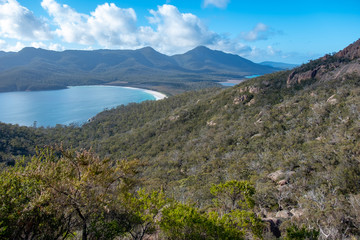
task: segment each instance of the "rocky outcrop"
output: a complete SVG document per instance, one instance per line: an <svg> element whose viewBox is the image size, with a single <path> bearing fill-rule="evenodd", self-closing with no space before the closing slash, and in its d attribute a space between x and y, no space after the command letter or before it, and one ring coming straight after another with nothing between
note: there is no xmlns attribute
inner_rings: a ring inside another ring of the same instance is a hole
<svg viewBox="0 0 360 240"><path fill-rule="evenodd" d="M278 170L274 172L273 172L269 174L268 175L268 179L269 177L272 181L276 182L280 180L284 175L284 172L282 170Z"/></svg>
<svg viewBox="0 0 360 240"><path fill-rule="evenodd" d="M249 87L240 88L239 91L241 93L248 92L252 94L256 94L260 92L260 88L253 86L247 86Z"/></svg>
<svg viewBox="0 0 360 240"><path fill-rule="evenodd" d="M278 218L288 219L289 218L293 215L292 214L290 211L286 210L282 210L277 212L276 213L275 217Z"/></svg>
<svg viewBox="0 0 360 240"><path fill-rule="evenodd" d="M283 186L287 184L289 182L285 179L283 179L277 182L277 184L281 186Z"/></svg>
<svg viewBox="0 0 360 240"><path fill-rule="evenodd" d="M242 95L244 96L236 97L234 98L233 103L233 104L237 105L243 102L247 101L248 97L247 95Z"/></svg>
<svg viewBox="0 0 360 240"><path fill-rule="evenodd" d="M360 38L359 40L350 45L344 49L340 51L334 55L327 55L317 60L311 62L298 68L294 69L290 74L287 79L287 86L290 87L296 84L298 84L306 80L313 79L324 81L335 79L339 78L348 74L356 73L360 75ZM312 66L311 68L308 66Z"/></svg>
<svg viewBox="0 0 360 240"><path fill-rule="evenodd" d="M291 209L290 212L292 214L292 218L299 218L304 215L305 211L302 209Z"/></svg>
<svg viewBox="0 0 360 240"><path fill-rule="evenodd" d="M305 72L297 72L297 70L294 70L289 76L287 80L287 86L289 86L293 85L297 83L298 84L305 80L313 79L321 77L326 71L327 70L325 66L323 65L310 70Z"/></svg>
<svg viewBox="0 0 360 240"><path fill-rule="evenodd" d="M360 39L358 40L344 49L335 54L336 57L341 58L345 58L350 60L354 60L355 59L360 58Z"/></svg>
<svg viewBox="0 0 360 240"><path fill-rule="evenodd" d="M207 124L207 126L216 126L217 124L217 123L211 120L212 121L208 121Z"/></svg>
<svg viewBox="0 0 360 240"><path fill-rule="evenodd" d="M360 60L356 61L354 61L350 63L344 64L341 65L335 68L331 71L326 72L326 73L321 76L320 81L325 81L331 79L336 79L340 78L349 74L354 74L360 75Z"/></svg>
<svg viewBox="0 0 360 240"><path fill-rule="evenodd" d="M251 99L248 103L244 104L247 106L250 106L256 103L256 100L255 99Z"/></svg>
<svg viewBox="0 0 360 240"><path fill-rule="evenodd" d="M335 97L336 97L336 94L335 94L331 96L327 99L327 102L331 104L331 105L335 105L338 101Z"/></svg>
<svg viewBox="0 0 360 240"><path fill-rule="evenodd" d="M278 170L276 171L271 173L266 176L272 180L272 181L276 182L280 185L282 185L286 184L287 183L289 178L296 172L292 171L288 171ZM280 182L280 180L285 180L283 179L287 180L285 182ZM281 183L285 183L283 184Z"/></svg>
<svg viewBox="0 0 360 240"><path fill-rule="evenodd" d="M178 115L174 115L176 116L170 116L169 119L170 121L174 121L178 120L180 116Z"/></svg>

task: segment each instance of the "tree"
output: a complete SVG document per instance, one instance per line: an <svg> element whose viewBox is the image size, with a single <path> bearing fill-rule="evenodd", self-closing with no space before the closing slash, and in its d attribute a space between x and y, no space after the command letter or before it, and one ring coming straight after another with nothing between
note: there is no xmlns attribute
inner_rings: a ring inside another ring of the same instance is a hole
<svg viewBox="0 0 360 240"><path fill-rule="evenodd" d="M41 194L41 188L37 180L26 176L27 173L24 161L18 160L15 166L8 167L0 172L0 239L58 239L59 237L66 236L67 228L67 221L62 215L62 211L49 210L50 203L48 198Z"/></svg>
<svg viewBox="0 0 360 240"><path fill-rule="evenodd" d="M160 223L160 227L164 235L165 239L202 239L206 240L211 239L215 240L218 239L244 239L244 233L241 229L235 228L227 223L214 212L210 212L209 214L200 213L199 210L188 204L174 203L174 204L166 208L162 211L162 218Z"/></svg>
<svg viewBox="0 0 360 240"><path fill-rule="evenodd" d="M131 237L135 240L142 240L146 234L153 234L156 230L161 217L161 212L163 209L165 207L173 201L167 198L162 190L158 191L153 191L150 193L146 193L145 189L140 189L134 196L129 194L128 199L128 203L127 205L132 212L134 216L132 220L130 232Z"/></svg>
<svg viewBox="0 0 360 240"><path fill-rule="evenodd" d="M229 228L238 229L249 234L253 235L253 238L257 237L261 238L262 233L263 229L263 225L260 219L256 215L254 211L254 203L253 196L255 193L255 188L247 181L242 181L232 180L217 185L213 185L210 189L211 194L215 196L214 202L217 209L217 213L221 222Z"/></svg>
<svg viewBox="0 0 360 240"><path fill-rule="evenodd" d="M213 185L210 189L211 194L215 196L214 202L217 207L219 207L219 210L223 211L227 213L236 209L250 209L254 207L254 201L252 197L255 193L255 188L247 181L240 181L232 180L224 183L223 184Z"/></svg>
<svg viewBox="0 0 360 240"><path fill-rule="evenodd" d="M127 195L132 182L136 162L119 161L115 162L97 157L90 151L85 150L77 152L60 149L46 148L39 151L26 165L22 163L10 168L2 173L0 198L2 205L2 212L5 216L0 223L0 236L9 236L9 232L21 232L14 238L49 238L53 239L64 238L81 230L82 239L110 239L124 234L130 230L132 215L125 205L125 200L123 196ZM33 230L29 233L25 233L26 227ZM23 231L20 226L25 226Z"/></svg>

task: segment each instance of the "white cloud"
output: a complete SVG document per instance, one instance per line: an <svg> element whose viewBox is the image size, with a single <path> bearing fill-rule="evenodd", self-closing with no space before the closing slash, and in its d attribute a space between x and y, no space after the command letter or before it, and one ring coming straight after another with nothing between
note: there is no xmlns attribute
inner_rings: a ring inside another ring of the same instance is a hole
<svg viewBox="0 0 360 240"><path fill-rule="evenodd" d="M267 40L269 32L269 27L266 25L262 23L258 23L252 30L246 33L242 33L242 38L246 40L247 41Z"/></svg>
<svg viewBox="0 0 360 240"><path fill-rule="evenodd" d="M67 5L61 5L53 0L43 0L41 4L44 9L54 18L54 22L58 27L55 31L57 35L63 38L66 42L73 43L78 43L86 45L99 44L105 47L119 46L121 45L132 46L136 40L136 15L134 9L124 9L118 8L114 3L100 5L89 15L79 13Z"/></svg>
<svg viewBox="0 0 360 240"><path fill-rule="evenodd" d="M140 39L146 41L146 35L150 35L151 37L148 43L154 46L161 51L169 53L173 52L175 48L177 51L188 50L199 45L210 45L215 43L220 36L208 30L198 17L190 13L181 13L175 6L169 5L162 5L164 6L159 6L157 11L151 10L150 12L153 16L149 18L149 22L157 26L155 31L148 28L142 28L141 31L144 36Z"/></svg>
<svg viewBox="0 0 360 240"><path fill-rule="evenodd" d="M93 44L94 40L88 33L89 29L86 23L88 16L83 14L78 13L67 5L59 5L56 1L50 0L42 0L41 5L53 18L54 23L59 27L55 31L56 34L61 37L67 42L75 43L75 42L83 44Z"/></svg>
<svg viewBox="0 0 360 240"><path fill-rule="evenodd" d="M0 49L1 51L12 52L17 52L24 48L26 46L23 43L18 41L15 45L8 44L6 41L0 39Z"/></svg>
<svg viewBox="0 0 360 240"><path fill-rule="evenodd" d="M262 23L258 23L251 31L241 33L241 38L247 41L253 42L255 41L262 40L266 40L270 38L268 37L278 34L282 34L282 32L281 31L277 31Z"/></svg>
<svg viewBox="0 0 360 240"><path fill-rule="evenodd" d="M32 47L36 48L40 48L49 50L58 51L62 51L66 49L61 45L57 43L52 43L48 44L48 45L42 42L33 42L29 45Z"/></svg>
<svg viewBox="0 0 360 240"><path fill-rule="evenodd" d="M47 48L47 49L55 51L64 51L65 49L65 47L59 44L55 43L51 43Z"/></svg>
<svg viewBox="0 0 360 240"><path fill-rule="evenodd" d="M226 8L230 1L231 0L204 0L204 6L207 7L210 5L212 5L219 8Z"/></svg>
<svg viewBox="0 0 360 240"><path fill-rule="evenodd" d="M114 3L100 5L89 15L79 13L67 5L60 5L54 0L43 0L41 4L53 19L56 26L55 33L65 41L69 43L76 43L86 45L99 45L106 48L128 48L132 49L150 45L160 51L169 54L178 53L200 45L210 45L215 43L218 39L219 35L208 30L207 28L198 17L190 13L181 13L175 6L166 4L159 6L157 10L150 10L151 17L149 17L149 21L152 26L143 26L137 27L137 17L135 12L132 8L125 9L119 8Z"/></svg>
<svg viewBox="0 0 360 240"><path fill-rule="evenodd" d="M45 43L40 41L36 42L23 42L19 41L15 42L11 41L6 41L2 39L0 39L0 51L12 52L16 52L19 51L25 47L30 47L46 49L56 51L61 51L65 50L65 47L60 44L56 43Z"/></svg>
<svg viewBox="0 0 360 240"><path fill-rule="evenodd" d="M2 47L6 45L6 41L2 39L0 39L0 49L4 48Z"/></svg>
<svg viewBox="0 0 360 240"><path fill-rule="evenodd" d="M37 48L47 49L46 43L45 45L43 42L32 42L31 45L32 47Z"/></svg>
<svg viewBox="0 0 360 240"><path fill-rule="evenodd" d="M137 19L135 11L131 8L127 9L123 9L119 8L113 3L110 4L106 3L105 4L98 6L95 11L91 13L91 16L88 20L88 25L90 30L90 34L103 46L126 45L133 45L136 41L136 33L137 29L136 24Z"/></svg>
<svg viewBox="0 0 360 240"><path fill-rule="evenodd" d="M31 11L26 8L22 6L15 0L4 0L0 2L0 34L2 37L15 39L22 40L31 40L40 39L44 40L52 38L51 37L48 25L41 19L37 18Z"/></svg>

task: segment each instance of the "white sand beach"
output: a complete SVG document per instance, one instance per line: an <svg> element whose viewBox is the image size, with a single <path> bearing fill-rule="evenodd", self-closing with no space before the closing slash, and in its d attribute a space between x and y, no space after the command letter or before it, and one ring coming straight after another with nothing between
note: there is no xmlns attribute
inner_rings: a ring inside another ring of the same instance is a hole
<svg viewBox="0 0 360 240"><path fill-rule="evenodd" d="M144 92L148 93L154 96L156 100L160 100L168 97L164 94L156 91L143 89L139 88L129 87L122 87L124 88L135 89L139 89L144 90Z"/></svg>
<svg viewBox="0 0 360 240"><path fill-rule="evenodd" d="M156 99L156 100L160 100L168 97L164 94L159 92L158 92L150 90L145 90L145 92L146 92L153 95Z"/></svg>

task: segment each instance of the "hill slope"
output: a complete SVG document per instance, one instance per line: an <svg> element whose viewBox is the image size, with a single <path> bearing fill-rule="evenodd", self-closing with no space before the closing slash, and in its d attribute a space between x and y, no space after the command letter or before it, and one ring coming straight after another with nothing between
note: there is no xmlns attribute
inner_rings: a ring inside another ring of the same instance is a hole
<svg viewBox="0 0 360 240"><path fill-rule="evenodd" d="M149 189L162 187L168 195L184 202L190 201L206 211L212 201L208 190L212 185L230 180L247 180L253 183L256 189L255 200L257 211L264 221L271 224L275 236L284 235L286 228L315 230L319 232L321 239L342 239L360 237L360 168L359 164L360 122L360 76L356 70L340 71L336 77L330 78L330 74L358 63L359 60L352 51L344 56L340 54L330 61L328 56L301 66L291 71L284 71L270 74L249 80L229 89L210 89L182 94L159 101L152 101L120 107L100 113L94 121L81 127L64 127L60 126L50 129L33 129L1 124L1 132L7 133L1 144L1 155L3 159L10 159L14 155L34 153L34 145L62 143L64 147L91 148L100 155L114 159L139 159L142 164L137 176L142 186ZM298 82L289 82L289 78L317 68L324 69L321 75L311 75ZM267 233L264 238L271 238L271 233Z"/></svg>
<svg viewBox="0 0 360 240"><path fill-rule="evenodd" d="M270 73L277 69L256 64L238 56L211 50L204 47L198 48L182 55L166 56L149 47L136 50L111 50L77 51L70 50L62 52L58 52L32 48L26 48L16 53L6 53L0 54L0 91L10 91L64 88L69 85L106 84L141 87L159 90L166 90L172 93L192 89L201 88L205 86L214 86L216 82L226 80L230 78L241 78L246 75Z"/></svg>

